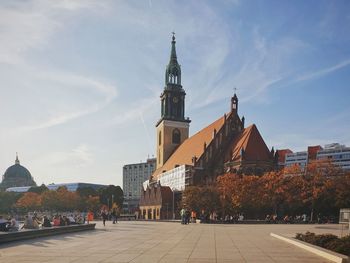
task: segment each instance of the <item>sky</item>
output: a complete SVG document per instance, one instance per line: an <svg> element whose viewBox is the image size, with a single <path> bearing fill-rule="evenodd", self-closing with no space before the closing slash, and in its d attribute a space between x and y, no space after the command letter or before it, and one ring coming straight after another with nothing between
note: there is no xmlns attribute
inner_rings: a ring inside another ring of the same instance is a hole
<svg viewBox="0 0 350 263"><path fill-rule="evenodd" d="M236 87L239 100L239 116L245 116L247 126L255 123L269 148L289 148L294 151L303 151L310 145L323 145L336 142L350 146L350 1L333 1L311 0L307 1L237 0L205 1L191 0L164 1L146 0L111 1L93 0L1 0L0 8L0 176L15 162L17 151L22 165L30 171L37 184L80 182L122 185L122 165L143 161L155 154L156 141L155 126L160 117L160 95L164 87L165 68L169 61L172 31L176 32L176 46L178 59L182 69L182 85L186 92L186 116L191 119L190 136L229 111L230 101Z"/></svg>

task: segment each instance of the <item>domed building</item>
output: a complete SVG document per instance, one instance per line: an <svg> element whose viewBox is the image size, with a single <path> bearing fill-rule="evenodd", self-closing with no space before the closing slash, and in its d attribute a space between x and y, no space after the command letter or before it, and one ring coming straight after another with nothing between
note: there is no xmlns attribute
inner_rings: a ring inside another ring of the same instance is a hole
<svg viewBox="0 0 350 263"><path fill-rule="evenodd" d="M36 184L28 169L23 166L20 165L20 162L18 158L18 155L16 153L16 157L15 164L9 167L5 172L3 176L2 181L0 185L0 189L4 190L10 187L31 186L36 186Z"/></svg>

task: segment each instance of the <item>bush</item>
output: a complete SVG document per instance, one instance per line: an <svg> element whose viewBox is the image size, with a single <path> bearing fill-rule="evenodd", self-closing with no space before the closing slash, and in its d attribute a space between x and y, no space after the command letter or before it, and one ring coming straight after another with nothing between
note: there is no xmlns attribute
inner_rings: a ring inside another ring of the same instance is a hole
<svg viewBox="0 0 350 263"><path fill-rule="evenodd" d="M297 233L296 235L296 239L312 244L318 246L331 250L335 252L350 256L350 236L346 236L342 238L338 238L337 236L331 234L327 234L317 235L315 233L307 232L305 234Z"/></svg>

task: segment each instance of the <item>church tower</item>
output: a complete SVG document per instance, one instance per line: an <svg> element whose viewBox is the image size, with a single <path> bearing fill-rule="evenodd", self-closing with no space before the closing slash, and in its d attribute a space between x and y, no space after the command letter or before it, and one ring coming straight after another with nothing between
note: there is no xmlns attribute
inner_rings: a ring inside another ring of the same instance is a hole
<svg viewBox="0 0 350 263"><path fill-rule="evenodd" d="M157 169L164 165L164 164L174 151L189 135L189 125L190 121L189 118L185 118L185 96L186 94L181 84L181 68L177 60L175 44L176 44L174 33L173 33L171 45L171 51L169 64L167 65L165 73L165 87L160 97L161 99L161 119L156 123L157 139Z"/></svg>

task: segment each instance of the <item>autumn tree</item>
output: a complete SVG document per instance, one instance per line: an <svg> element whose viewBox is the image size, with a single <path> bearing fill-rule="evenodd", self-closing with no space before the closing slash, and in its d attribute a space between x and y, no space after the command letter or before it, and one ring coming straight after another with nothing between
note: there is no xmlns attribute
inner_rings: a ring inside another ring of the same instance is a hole
<svg viewBox="0 0 350 263"><path fill-rule="evenodd" d="M44 192L50 190L43 184L40 186L33 186L28 189L28 192L34 192L32 193L42 194Z"/></svg>
<svg viewBox="0 0 350 263"><path fill-rule="evenodd" d="M32 210L36 210L42 207L42 199L40 195L36 193L28 192L22 196L22 197L17 200L16 205L17 208L23 209L27 211Z"/></svg>
<svg viewBox="0 0 350 263"><path fill-rule="evenodd" d="M182 198L182 205L186 206L187 209L200 213L203 210L209 213L216 211L220 208L220 204L219 193L216 188L217 187L211 186L189 186L191 187L186 187L183 193Z"/></svg>

